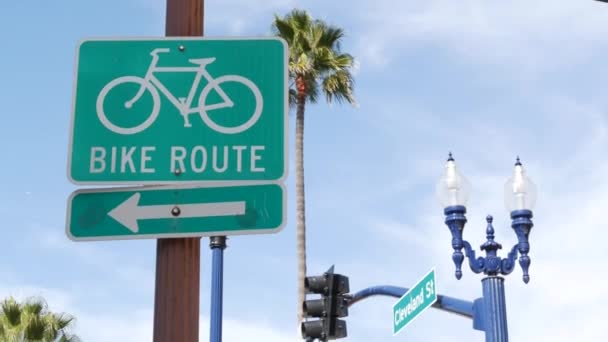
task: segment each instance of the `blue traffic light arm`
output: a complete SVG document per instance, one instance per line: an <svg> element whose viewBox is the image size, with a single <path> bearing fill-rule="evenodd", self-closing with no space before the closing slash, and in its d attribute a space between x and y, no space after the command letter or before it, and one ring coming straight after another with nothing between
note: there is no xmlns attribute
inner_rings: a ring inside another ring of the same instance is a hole
<svg viewBox="0 0 608 342"><path fill-rule="evenodd" d="M483 301L481 298L472 302L459 299L442 295L437 295L437 300L432 306L432 307L468 318L473 319L473 328L476 330L484 330L482 310ZM348 305L349 307L360 301L372 296L380 295L398 298L402 297L409 289L395 286L383 285L385 286L375 286L364 289L348 296Z"/></svg>

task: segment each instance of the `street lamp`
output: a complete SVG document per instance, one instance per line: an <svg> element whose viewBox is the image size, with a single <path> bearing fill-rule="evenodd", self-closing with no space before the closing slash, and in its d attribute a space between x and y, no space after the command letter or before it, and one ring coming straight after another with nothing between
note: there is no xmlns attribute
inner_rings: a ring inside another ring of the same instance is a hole
<svg viewBox="0 0 608 342"><path fill-rule="evenodd" d="M470 186L468 181L457 168L451 152L445 166L445 172L437 185L437 195L439 200L444 208L445 222L449 228L452 235L452 246L454 250L452 257L456 268L455 275L458 280L462 277L461 267L465 256L469 259L469 266L474 273L483 273L487 276L482 279L484 322L487 342L508 342L504 284L504 279L499 275L509 275L513 270L519 253L519 263L522 269L524 283L528 283L529 279L528 271L530 263L530 258L528 254L530 248L528 238L532 225L532 209L536 200L536 187L528 177L518 157L515 166L513 176L505 183L505 203L510 213L512 221L512 227L518 239L518 243L513 246L506 258L502 258L497 255L497 250L503 247L494 240L494 229L492 224L493 216L487 216L486 242L479 247L486 253L485 257L477 257L469 242L463 239L463 230L467 221L465 216L466 210L465 206L469 196ZM466 251L464 256L462 251L463 247Z"/></svg>

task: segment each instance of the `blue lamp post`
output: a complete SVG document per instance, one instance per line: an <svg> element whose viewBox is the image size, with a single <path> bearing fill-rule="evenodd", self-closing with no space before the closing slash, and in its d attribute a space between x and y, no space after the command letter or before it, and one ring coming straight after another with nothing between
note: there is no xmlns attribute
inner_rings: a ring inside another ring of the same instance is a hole
<svg viewBox="0 0 608 342"><path fill-rule="evenodd" d="M483 298L480 307L483 312L486 342L508 342L508 336L504 284L504 279L500 276L510 274L514 269L519 253L519 263L522 269L524 283L528 283L529 279L528 271L530 264L530 258L528 254L530 247L528 239L532 225L532 209L536 199L536 187L528 177L519 159L517 159L513 176L505 183L505 203L511 214L512 227L519 241L511 249L506 258L502 258L497 255L497 250L503 247L494 240L494 229L492 225L492 216L487 216L486 242L479 247L486 253L485 257L476 257L475 251L467 241L463 239L463 230L467 220L465 216L466 210L465 206L470 192L470 184L457 168L451 152L445 167L445 172L437 186L437 195L444 208L445 222L452 234L453 260L456 268L455 275L458 280L463 276L461 268L465 255L469 260L469 266L474 273L483 273L486 277L482 279Z"/></svg>

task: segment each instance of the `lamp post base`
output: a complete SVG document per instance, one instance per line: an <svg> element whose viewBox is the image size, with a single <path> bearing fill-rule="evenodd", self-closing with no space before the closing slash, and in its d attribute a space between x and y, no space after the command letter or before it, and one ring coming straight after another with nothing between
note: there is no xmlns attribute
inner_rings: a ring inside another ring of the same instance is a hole
<svg viewBox="0 0 608 342"><path fill-rule="evenodd" d="M483 301L485 313L484 326L485 324L486 342L508 342L508 334L506 308L504 285L504 280L502 277L494 276L490 276L482 279L483 297Z"/></svg>

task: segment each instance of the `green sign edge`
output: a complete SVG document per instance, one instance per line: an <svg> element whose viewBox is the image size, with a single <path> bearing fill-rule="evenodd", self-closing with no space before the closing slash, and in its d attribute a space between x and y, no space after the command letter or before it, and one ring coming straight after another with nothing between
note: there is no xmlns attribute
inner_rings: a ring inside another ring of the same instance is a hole
<svg viewBox="0 0 608 342"><path fill-rule="evenodd" d="M66 219L65 232L67 237L74 242L93 241L143 240L148 239L171 238L204 237L213 236L256 235L278 233L282 231L287 223L287 191L284 183L280 182L272 182L249 181L239 183L231 182L176 184L169 184L152 186L126 187L102 188L95 188L79 189L72 192L68 198L66 212ZM256 185L275 185L280 187L283 195L282 202L282 216L281 223L278 227L270 229L251 229L238 231L234 230L222 232L192 233L184 233L150 234L116 235L79 238L72 235L70 230L72 202L75 196L84 193L126 192L130 191L137 192L144 192L154 190L161 190L211 188L239 186L254 186Z"/></svg>
<svg viewBox="0 0 608 342"><path fill-rule="evenodd" d="M77 180L72 177L72 160L74 128L76 105L76 97L80 46L86 42L93 41L136 41L159 40L264 40L273 40L278 41L283 45L284 57L284 77L285 85L288 85L289 80L288 65L289 61L288 50L288 44L283 38L272 36L217 37L194 37L190 36L182 37L98 37L84 38L79 40L76 47L73 75L72 90L72 99L69 130L69 136L67 166L66 172L68 180L75 185L97 185L106 186L111 184L126 185L158 184L162 185L191 183L195 182L216 183L229 181L233 180L189 180L184 181L174 180L159 180L145 181L141 180L123 181L81 181ZM284 122L283 171L280 177L276 179L262 180L254 180L262 182L283 182L288 177L289 163L289 122L288 118L289 110L289 93L287 90L284 95ZM234 180L240 182L255 181L253 180L241 179L243 180Z"/></svg>
<svg viewBox="0 0 608 342"><path fill-rule="evenodd" d="M433 267L422 277L402 296L396 301L392 308L393 310L393 315L392 319L393 323L393 336L395 336L405 329L409 325L414 321L425 311L435 303L438 299L437 288L437 284L435 274L435 267ZM433 273L435 281L434 282L435 298L427 307L411 320L408 322L397 331L394 331L394 314L395 308L400 301L410 293L412 289L422 282L429 274Z"/></svg>

